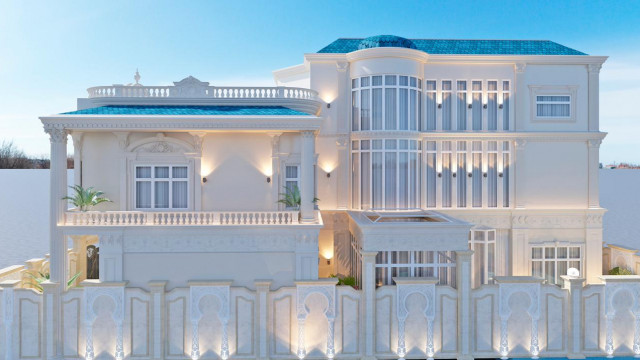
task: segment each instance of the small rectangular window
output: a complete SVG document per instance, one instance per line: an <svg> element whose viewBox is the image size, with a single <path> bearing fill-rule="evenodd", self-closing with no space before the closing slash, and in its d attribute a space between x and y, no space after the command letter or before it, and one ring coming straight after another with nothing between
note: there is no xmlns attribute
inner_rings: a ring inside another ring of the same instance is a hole
<svg viewBox="0 0 640 360"><path fill-rule="evenodd" d="M285 186L288 192L292 192L299 191L300 180L300 176L299 165L285 165Z"/></svg>
<svg viewBox="0 0 640 360"><path fill-rule="evenodd" d="M160 166L135 166L135 193L134 200L136 209L188 209L189 188L188 183L189 174L187 166L179 166L164 165Z"/></svg>
<svg viewBox="0 0 640 360"><path fill-rule="evenodd" d="M536 116L540 118L571 118L571 96L567 95L536 95Z"/></svg>

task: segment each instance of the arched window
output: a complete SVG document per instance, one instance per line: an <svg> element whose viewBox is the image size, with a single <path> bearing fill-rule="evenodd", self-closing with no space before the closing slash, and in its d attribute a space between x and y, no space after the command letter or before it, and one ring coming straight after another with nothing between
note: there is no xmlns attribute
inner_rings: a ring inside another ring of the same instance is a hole
<svg viewBox="0 0 640 360"><path fill-rule="evenodd" d="M469 241L470 249L474 251L472 262L473 274L472 273L474 288L492 282L495 276L496 260L495 261L496 230L488 227L480 226L473 228L470 232L470 239Z"/></svg>

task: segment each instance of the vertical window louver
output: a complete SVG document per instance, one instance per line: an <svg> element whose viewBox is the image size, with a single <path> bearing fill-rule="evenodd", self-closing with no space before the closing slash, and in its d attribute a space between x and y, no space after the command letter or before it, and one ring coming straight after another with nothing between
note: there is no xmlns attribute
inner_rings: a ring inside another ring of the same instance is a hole
<svg viewBox="0 0 640 360"><path fill-rule="evenodd" d="M426 160L427 164L426 175L426 188L427 186L426 195L426 201L427 207L436 207L436 143L433 141L427 141L426 155L427 159Z"/></svg>
<svg viewBox="0 0 640 360"><path fill-rule="evenodd" d="M473 141L472 146L472 160L473 164L472 177L472 207L482 207L482 182L483 177L482 170L482 143L479 141Z"/></svg>
<svg viewBox="0 0 640 360"><path fill-rule="evenodd" d="M467 203L466 199L467 195L467 152L466 154L467 147L465 141L458 141L457 144L457 204L458 207L466 207Z"/></svg>
<svg viewBox="0 0 640 360"><path fill-rule="evenodd" d="M503 81L503 95L502 93L503 98L502 103L503 107L502 111L503 119L503 130L509 130L510 114L510 85L509 81Z"/></svg>
<svg viewBox="0 0 640 360"><path fill-rule="evenodd" d="M431 131L436 129L436 80L427 80L426 83L425 95L426 97L426 130Z"/></svg>
<svg viewBox="0 0 640 360"><path fill-rule="evenodd" d="M441 154L442 158L442 207L451 207L452 205L451 201L452 197L452 154L451 141L443 141Z"/></svg>
<svg viewBox="0 0 640 360"><path fill-rule="evenodd" d="M442 81L442 130L451 130L452 128L452 81Z"/></svg>
<svg viewBox="0 0 640 360"><path fill-rule="evenodd" d="M503 207L510 207L510 190L509 183L510 175L509 177L510 171L510 143L507 141L503 141L503 167L502 171L503 191Z"/></svg>
<svg viewBox="0 0 640 360"><path fill-rule="evenodd" d="M497 182L498 178L497 159L497 141L488 141L487 162L487 206L493 208L497 207Z"/></svg>
<svg viewBox="0 0 640 360"><path fill-rule="evenodd" d="M457 130L467 130L467 81L457 81Z"/></svg>
<svg viewBox="0 0 640 360"><path fill-rule="evenodd" d="M498 98L497 85L497 81L488 81L487 86L487 124L488 130L497 130L498 110L498 106L497 102Z"/></svg>
<svg viewBox="0 0 640 360"><path fill-rule="evenodd" d="M482 117L483 110L482 99L482 81L473 81L472 84L472 130L482 130L482 124L483 120Z"/></svg>

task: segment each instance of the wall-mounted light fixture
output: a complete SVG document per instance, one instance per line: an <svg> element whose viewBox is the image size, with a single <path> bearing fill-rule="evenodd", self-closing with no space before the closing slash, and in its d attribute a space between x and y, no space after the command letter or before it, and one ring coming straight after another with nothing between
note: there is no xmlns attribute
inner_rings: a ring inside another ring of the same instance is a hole
<svg viewBox="0 0 640 360"><path fill-rule="evenodd" d="M329 178L331 177L331 173L329 172L327 172L326 177Z"/></svg>
<svg viewBox="0 0 640 360"><path fill-rule="evenodd" d="M503 104L499 104L499 109L503 109Z"/></svg>
<svg viewBox="0 0 640 360"><path fill-rule="evenodd" d="M488 105L487 104L483 104L483 109L487 109Z"/></svg>
<svg viewBox="0 0 640 360"><path fill-rule="evenodd" d="M206 177L203 177L202 180L203 183L206 183L208 181Z"/></svg>
<svg viewBox="0 0 640 360"><path fill-rule="evenodd" d="M271 178L269 175L266 180L268 184L269 183L271 182Z"/></svg>
<svg viewBox="0 0 640 360"><path fill-rule="evenodd" d="M331 107L331 103L327 103L326 106L328 109Z"/></svg>
<svg viewBox="0 0 640 360"><path fill-rule="evenodd" d="M483 173L483 177L487 178L486 177L488 176L487 173Z"/></svg>
<svg viewBox="0 0 640 360"><path fill-rule="evenodd" d="M472 173L470 171L468 174L469 179L470 178L472 177Z"/></svg>
<svg viewBox="0 0 640 360"><path fill-rule="evenodd" d="M503 173L499 173L498 177L499 176L501 179L503 177Z"/></svg>
<svg viewBox="0 0 640 360"><path fill-rule="evenodd" d="M472 109L472 104L468 104L468 109Z"/></svg>
<svg viewBox="0 0 640 360"><path fill-rule="evenodd" d="M440 102L437 106L438 109L441 109L442 108L442 104Z"/></svg>
<svg viewBox="0 0 640 360"><path fill-rule="evenodd" d="M452 175L455 179L456 176L456 172L453 172Z"/></svg>
<svg viewBox="0 0 640 360"><path fill-rule="evenodd" d="M331 265L331 259L326 259L326 261L327 265Z"/></svg>
<svg viewBox="0 0 640 360"><path fill-rule="evenodd" d="M439 172L438 175L439 179L440 178L442 177L442 173Z"/></svg>

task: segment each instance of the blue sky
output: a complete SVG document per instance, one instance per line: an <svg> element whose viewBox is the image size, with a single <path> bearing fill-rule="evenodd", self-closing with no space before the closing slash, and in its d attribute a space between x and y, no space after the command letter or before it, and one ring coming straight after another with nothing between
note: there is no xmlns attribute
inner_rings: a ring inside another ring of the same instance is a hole
<svg viewBox="0 0 640 360"><path fill-rule="evenodd" d="M640 95L640 1L387 1L138 1L54 1L0 0L0 140L12 140L31 155L47 154L49 145L37 116L74 110L76 98L86 96L86 87L131 82L137 67L142 75L141 83L153 85L167 84L191 75L218 85L243 84L272 85L271 70L302 63L304 53L315 52L338 37L363 37L380 34L393 34L411 38L549 39L590 54L611 56L601 71L601 130L610 132L601 148L601 162L626 161L640 163L640 111L636 106Z"/></svg>

